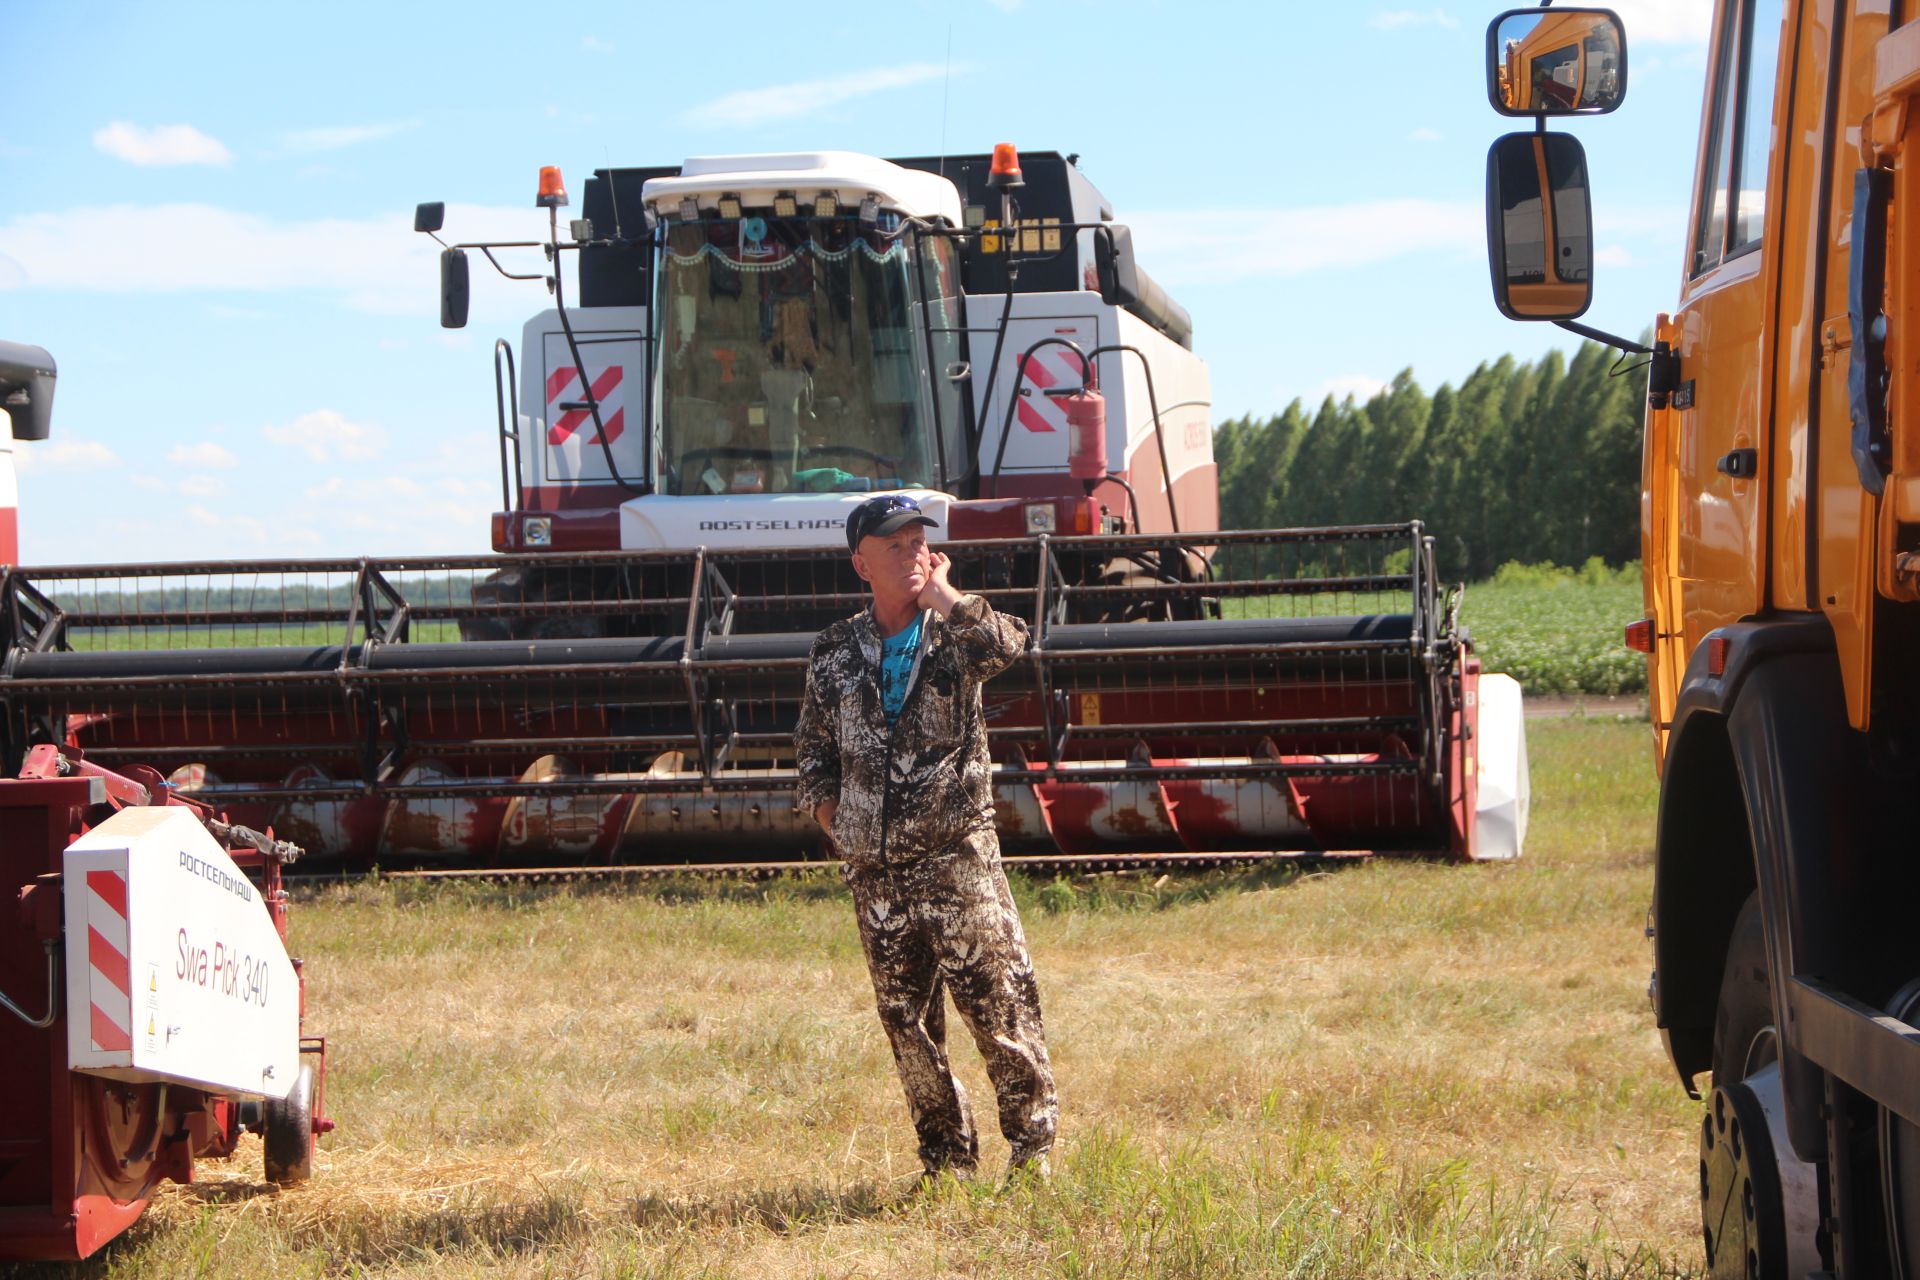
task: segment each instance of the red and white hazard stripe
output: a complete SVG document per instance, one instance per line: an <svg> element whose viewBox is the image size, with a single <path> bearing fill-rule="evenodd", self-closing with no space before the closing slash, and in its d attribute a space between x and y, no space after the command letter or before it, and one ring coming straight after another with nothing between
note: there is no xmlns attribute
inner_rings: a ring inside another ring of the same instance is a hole
<svg viewBox="0 0 1920 1280"><path fill-rule="evenodd" d="M577 408L555 414L566 393L579 379L578 369L570 366L554 370L549 376L546 387L548 408L548 444L560 446L590 419L590 410ZM591 384L588 397L599 404L607 443L613 443L624 431L624 407L619 393L623 379L623 365L608 365ZM590 442L593 435L590 431L582 437L583 442Z"/></svg>
<svg viewBox="0 0 1920 1280"><path fill-rule="evenodd" d="M1065 372L1063 366L1075 362L1076 358L1069 353L1050 350L1025 356L1021 365L1021 384L1030 384L1037 390L1028 394L1019 394L1021 387L1016 387L1016 418L1026 430L1036 433L1051 433L1065 428L1065 411L1054 399L1041 393L1060 384L1063 377L1074 377L1076 386L1079 378L1077 368L1071 373ZM1061 367L1049 365L1044 356L1058 354L1061 359Z"/></svg>
<svg viewBox="0 0 1920 1280"><path fill-rule="evenodd" d="M102 1051L125 1051L132 1047L132 1012L127 880L122 874L105 869L86 872L86 910L89 970L90 1036L94 1049Z"/></svg>

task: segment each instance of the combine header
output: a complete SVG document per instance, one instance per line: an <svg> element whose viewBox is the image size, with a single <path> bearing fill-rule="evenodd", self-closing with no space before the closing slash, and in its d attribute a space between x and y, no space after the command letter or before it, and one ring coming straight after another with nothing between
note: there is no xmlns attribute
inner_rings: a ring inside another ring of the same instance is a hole
<svg viewBox="0 0 1920 1280"><path fill-rule="evenodd" d="M572 556L44 569L11 572L0 585L8 648L5 734L13 744L58 737L99 762L162 761L183 791L345 860L617 863L803 856L820 846L816 827L792 803L791 737L814 629L862 600L842 552L807 550L781 556L782 580L770 583L765 552L584 553ZM1487 801L1501 830L1476 830L1480 781L1472 748L1493 728L1512 756L1519 710L1506 677L1480 677L1419 525L1208 534L1209 582L1066 585L1061 564L1158 554L1163 540L1135 535L943 544L962 580L1032 626L1031 650L986 691L1003 846L1030 855L1392 850L1475 858L1517 853L1525 756L1515 758ZM532 569L630 585L618 599L483 600L488 575ZM607 630L637 634L462 642L459 630ZM1106 623L1117 595L1151 618ZM761 585L753 596L733 586L749 575Z"/></svg>
<svg viewBox="0 0 1920 1280"><path fill-rule="evenodd" d="M601 170L563 238L559 171L542 171L547 240L443 248L442 323L465 324L470 250L507 273L505 258L541 250L554 306L495 349L503 509L492 517L493 557L38 568L0 578L0 744L15 758L36 743L63 743L99 763L162 763L180 790L347 863L515 866L794 860L821 850L822 836L792 802L792 734L812 636L865 601L843 548L846 513L877 491L914 496L961 585L1030 623L1030 651L985 692L1003 848L1042 861L1396 850L1466 858L1516 857L1525 831L1525 752L1515 686L1480 674L1420 524L1219 533L1207 376L1188 315L1139 269L1127 230L1069 156L982 155L889 162L843 153L700 158L674 168ZM415 228L439 238L444 206L421 205ZM578 306L566 306L566 254L577 255Z"/></svg>

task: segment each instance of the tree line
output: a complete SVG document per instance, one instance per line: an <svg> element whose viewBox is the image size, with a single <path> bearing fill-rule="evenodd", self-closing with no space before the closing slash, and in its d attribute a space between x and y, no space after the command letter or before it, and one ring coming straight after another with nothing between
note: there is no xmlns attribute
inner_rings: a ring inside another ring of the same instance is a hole
<svg viewBox="0 0 1920 1280"><path fill-rule="evenodd" d="M1616 352L1585 342L1570 359L1556 350L1529 364L1508 355L1477 367L1457 388L1444 384L1428 397L1407 369L1365 403L1328 397L1312 412L1297 398L1277 416L1230 419L1215 432L1223 528L1306 527L1422 520L1436 540L1439 573L1446 579L1483 579L1509 560L1580 565L1597 555L1616 567L1639 556L1640 443L1646 376L1631 360L1615 375Z"/></svg>

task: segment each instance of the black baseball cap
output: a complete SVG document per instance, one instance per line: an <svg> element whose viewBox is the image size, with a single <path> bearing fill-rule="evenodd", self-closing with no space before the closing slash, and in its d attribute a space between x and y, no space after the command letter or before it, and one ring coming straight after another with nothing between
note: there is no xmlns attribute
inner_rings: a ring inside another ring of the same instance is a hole
<svg viewBox="0 0 1920 1280"><path fill-rule="evenodd" d="M855 508L846 521L846 534L850 551L856 551L862 539L868 536L885 537L911 525L937 526L937 521L923 512L915 500L907 496L894 494L878 496L865 501Z"/></svg>

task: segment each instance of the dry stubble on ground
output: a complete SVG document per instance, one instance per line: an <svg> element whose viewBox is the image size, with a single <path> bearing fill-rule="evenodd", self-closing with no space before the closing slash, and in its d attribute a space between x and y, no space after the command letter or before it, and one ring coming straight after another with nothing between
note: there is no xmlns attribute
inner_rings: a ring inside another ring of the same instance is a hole
<svg viewBox="0 0 1920 1280"><path fill-rule="evenodd" d="M258 1143L203 1167L199 1186L166 1190L134 1233L83 1270L98 1275L961 1276L1450 1276L1682 1274L1695 1264L1693 1110L1663 1060L1644 999L1653 784L1644 724L1532 721L1534 824L1527 858L1510 868L1379 862L1317 871L1017 884L1041 980L1064 1112L1051 1186L946 1185L916 1197L901 1191L918 1164L844 895L836 881L599 890L357 884L302 895L293 930L310 975L310 1020L333 1045L328 1107L338 1120L311 1185L279 1194L259 1184ZM985 1127L989 1162L1004 1160L978 1055L964 1042L954 1052Z"/></svg>

